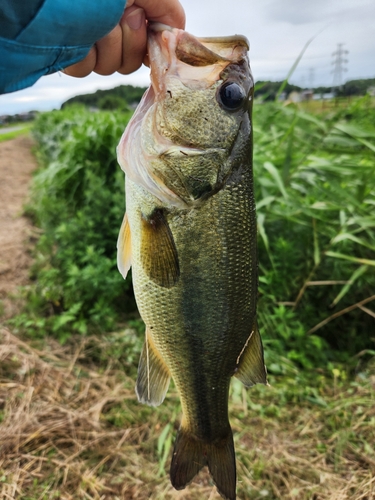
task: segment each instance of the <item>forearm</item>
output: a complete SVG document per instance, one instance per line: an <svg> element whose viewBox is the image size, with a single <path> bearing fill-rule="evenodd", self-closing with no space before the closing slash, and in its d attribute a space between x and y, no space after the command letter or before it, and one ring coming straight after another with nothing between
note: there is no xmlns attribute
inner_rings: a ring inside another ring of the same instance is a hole
<svg viewBox="0 0 375 500"><path fill-rule="evenodd" d="M37 81L41 76L58 71L83 59L88 53L93 44L108 34L119 21L125 8L125 0L42 0L2 0L0 8L0 93L12 92L31 85Z"/></svg>

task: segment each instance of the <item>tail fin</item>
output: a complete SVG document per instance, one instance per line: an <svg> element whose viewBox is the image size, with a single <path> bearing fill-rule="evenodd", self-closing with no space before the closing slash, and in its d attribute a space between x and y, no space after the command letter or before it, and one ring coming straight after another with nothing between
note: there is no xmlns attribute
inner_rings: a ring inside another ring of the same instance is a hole
<svg viewBox="0 0 375 500"><path fill-rule="evenodd" d="M197 473L206 465L207 465L220 495L227 500L236 500L236 473L235 454L232 433L230 429L226 437L210 443L200 440L190 433L185 429L181 428L177 436L173 454L170 473L172 485L178 490L184 489L192 480Z"/></svg>

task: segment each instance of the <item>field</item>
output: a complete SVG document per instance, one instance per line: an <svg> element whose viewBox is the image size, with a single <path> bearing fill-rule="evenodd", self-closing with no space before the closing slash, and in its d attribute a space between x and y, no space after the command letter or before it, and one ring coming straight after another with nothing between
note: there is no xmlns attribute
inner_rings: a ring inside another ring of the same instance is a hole
<svg viewBox="0 0 375 500"><path fill-rule="evenodd" d="M375 499L375 311L375 181L375 108L370 98L361 98L336 108L320 110L292 104L254 103L254 172L258 217L260 275L259 317L271 387L255 387L247 392L237 380L231 385L230 414L237 455L238 499L365 500ZM130 113L89 113L76 106L41 115L33 127L39 165L25 210L36 229L30 278L18 297L24 306L2 326L0 356L0 490L3 498L18 499L212 499L220 499L206 471L202 472L185 491L177 492L169 484L168 471L175 434L179 424L180 408L176 391L171 388L163 405L156 409L143 406L136 401L134 385L144 329L136 311L129 278L125 283L115 269L115 245L124 210L123 178L115 158L116 145Z"/></svg>

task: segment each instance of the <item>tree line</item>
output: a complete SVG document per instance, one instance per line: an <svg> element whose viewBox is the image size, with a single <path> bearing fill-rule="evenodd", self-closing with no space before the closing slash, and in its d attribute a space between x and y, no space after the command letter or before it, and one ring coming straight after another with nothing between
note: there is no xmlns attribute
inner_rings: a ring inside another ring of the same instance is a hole
<svg viewBox="0 0 375 500"><path fill-rule="evenodd" d="M98 90L94 93L75 96L64 102L62 108L74 104L80 104L89 107L104 110L121 110L126 111L135 108L147 88L128 85L122 85L112 89L106 90ZM323 87L317 87L312 89L315 93L322 94L334 91L337 96L355 96L366 95L371 87L375 87L375 78L369 79L359 79L346 82L341 88ZM257 81L255 87L255 97L263 97L264 100L270 101L274 100L283 82L281 81L274 82L270 81ZM293 91L300 92L307 89L299 86L287 83L283 91L288 94Z"/></svg>

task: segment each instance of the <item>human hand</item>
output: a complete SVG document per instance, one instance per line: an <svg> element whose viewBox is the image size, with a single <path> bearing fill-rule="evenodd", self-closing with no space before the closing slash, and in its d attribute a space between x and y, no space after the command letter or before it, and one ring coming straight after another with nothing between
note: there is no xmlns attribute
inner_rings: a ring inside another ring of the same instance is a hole
<svg viewBox="0 0 375 500"><path fill-rule="evenodd" d="M64 69L64 73L76 77L85 77L93 71L101 75L109 75L117 71L122 74L128 74L134 72L141 66L146 54L147 46L147 26L146 21L156 21L181 29L185 28L185 16L183 8L178 0L127 0L125 11L117 26L107 35L96 43L85 58L81 61Z"/></svg>

